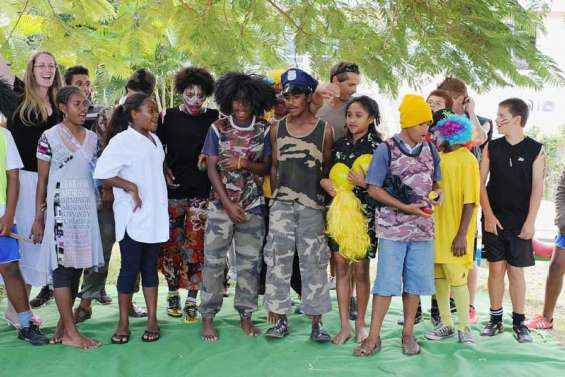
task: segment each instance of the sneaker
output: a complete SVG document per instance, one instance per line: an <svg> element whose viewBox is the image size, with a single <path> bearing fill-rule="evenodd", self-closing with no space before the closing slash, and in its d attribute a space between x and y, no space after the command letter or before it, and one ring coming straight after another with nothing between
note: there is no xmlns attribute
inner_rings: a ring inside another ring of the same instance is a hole
<svg viewBox="0 0 565 377"><path fill-rule="evenodd" d="M320 322L314 323L312 324L312 328L310 338L313 341L320 343L326 343L331 341L331 337L327 331L324 327L321 321Z"/></svg>
<svg viewBox="0 0 565 377"><path fill-rule="evenodd" d="M358 315L356 297L351 297L350 304L349 315L349 319L352 321L356 321Z"/></svg>
<svg viewBox="0 0 565 377"><path fill-rule="evenodd" d="M426 339L431 340L442 340L447 338L452 337L455 335L455 329L451 326L440 325L440 326L429 332L425 334Z"/></svg>
<svg viewBox="0 0 565 377"><path fill-rule="evenodd" d="M536 314L533 318L525 323L528 328L532 330L534 329L541 330L548 330L553 328L553 319L549 321L541 314Z"/></svg>
<svg viewBox="0 0 565 377"><path fill-rule="evenodd" d="M453 298L450 298L450 309L451 313L455 313L457 312L457 308L455 302Z"/></svg>
<svg viewBox="0 0 565 377"><path fill-rule="evenodd" d="M40 346L49 344L49 338L42 333L38 326L34 324L29 324L31 326L20 329L18 333L18 338L26 341L33 345Z"/></svg>
<svg viewBox="0 0 565 377"><path fill-rule="evenodd" d="M112 301L111 297L108 296L105 289L103 289L105 288L101 289L100 294L98 298L96 298L97 302L103 305L108 305L112 303Z"/></svg>
<svg viewBox="0 0 565 377"><path fill-rule="evenodd" d="M168 307L167 309L167 313L169 316L177 318L182 316L183 314L181 310L180 303L180 297L178 293L168 293L167 298Z"/></svg>
<svg viewBox="0 0 565 377"><path fill-rule="evenodd" d="M439 314L439 309L435 308L432 308L430 312L430 320L434 328L438 327L441 323L440 312Z"/></svg>
<svg viewBox="0 0 565 377"><path fill-rule="evenodd" d="M279 319L274 326L270 327L265 333L265 336L273 338L282 338L286 337L289 333L288 325L288 321L285 319Z"/></svg>
<svg viewBox="0 0 565 377"><path fill-rule="evenodd" d="M533 340L530 334L530 331L526 325L524 321L519 326L513 325L514 336L519 343L533 342Z"/></svg>
<svg viewBox="0 0 565 377"><path fill-rule="evenodd" d="M421 310L418 310L414 321L414 325L416 325L422 322L423 320L423 314ZM404 324L404 318L402 317L398 319L397 324L401 326L405 325Z"/></svg>
<svg viewBox="0 0 565 377"><path fill-rule="evenodd" d="M183 311L183 323L188 324L190 324L198 322L198 311L196 303L192 302L186 302Z"/></svg>
<svg viewBox="0 0 565 377"><path fill-rule="evenodd" d="M48 286L44 286L40 291L35 298L30 301L30 304L31 308L38 308L50 302L53 298L53 290Z"/></svg>
<svg viewBox="0 0 565 377"><path fill-rule="evenodd" d="M474 325L477 324L477 312L475 307L471 305L469 308L469 322Z"/></svg>
<svg viewBox="0 0 565 377"><path fill-rule="evenodd" d="M485 326L481 331L480 334L482 336L494 336L496 335L504 332L504 327L502 321L498 322L493 322L491 319Z"/></svg>
<svg viewBox="0 0 565 377"><path fill-rule="evenodd" d="M463 331L459 330L458 331L458 340L460 343L469 344L473 344L475 343L470 329L467 325L467 327L465 327Z"/></svg>
<svg viewBox="0 0 565 377"><path fill-rule="evenodd" d="M336 288L336 277L334 276L329 276L328 279L329 289L331 290L335 290Z"/></svg>
<svg viewBox="0 0 565 377"><path fill-rule="evenodd" d="M143 308L135 304L135 302L132 302L128 313L129 316L135 318L140 318L147 317L148 315L147 311Z"/></svg>

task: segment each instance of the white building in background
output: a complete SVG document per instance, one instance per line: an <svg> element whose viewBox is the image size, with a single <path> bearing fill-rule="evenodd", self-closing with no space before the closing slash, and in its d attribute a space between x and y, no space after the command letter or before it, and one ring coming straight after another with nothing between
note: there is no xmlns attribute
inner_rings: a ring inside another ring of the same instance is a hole
<svg viewBox="0 0 565 377"><path fill-rule="evenodd" d="M471 95L475 98L477 105L477 114L492 119L496 119L497 104L508 97L519 97L530 103L531 111L528 127L536 126L546 133L555 133L561 125L565 124L565 87L556 87L548 85L541 90L517 87L499 88L478 94L471 91ZM551 2L551 11L545 19L546 32L537 36L536 43L542 52L554 59L560 69L565 72L565 0L555 0ZM382 127L389 133L397 132L399 124L398 106L403 94L418 92L425 96L434 89L442 81L443 77L439 77L418 90L408 87L403 87L399 90L400 94L396 99L379 93L375 85L365 84L359 88L359 94L366 94L376 98L381 106L383 117Z"/></svg>

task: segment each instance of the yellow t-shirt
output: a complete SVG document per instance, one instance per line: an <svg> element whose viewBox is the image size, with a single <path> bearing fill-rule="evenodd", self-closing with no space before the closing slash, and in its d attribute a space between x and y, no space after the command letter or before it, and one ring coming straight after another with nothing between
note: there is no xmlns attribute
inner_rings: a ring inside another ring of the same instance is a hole
<svg viewBox="0 0 565 377"><path fill-rule="evenodd" d="M434 208L435 232L435 263L450 263L465 264L469 268L473 268L474 240L477 224L477 213L480 202L480 178L478 160L465 146L460 148L448 153L440 153L440 159L441 179L438 183L444 194L444 200L442 204ZM464 204L476 204L467 232L467 253L461 257L454 257L451 248L452 243L459 229Z"/></svg>

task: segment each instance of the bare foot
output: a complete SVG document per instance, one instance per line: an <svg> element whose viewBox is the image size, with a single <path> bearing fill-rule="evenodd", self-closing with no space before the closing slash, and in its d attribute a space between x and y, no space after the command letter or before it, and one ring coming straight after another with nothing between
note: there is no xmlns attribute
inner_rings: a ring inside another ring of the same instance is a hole
<svg viewBox="0 0 565 377"><path fill-rule="evenodd" d="M254 326L250 318L241 318L240 323L240 325L244 332L249 336L258 336L261 334L261 330Z"/></svg>
<svg viewBox="0 0 565 377"><path fill-rule="evenodd" d="M61 340L63 345L84 349L89 349L101 347L101 343L85 336L78 334L72 337L65 334Z"/></svg>
<svg viewBox="0 0 565 377"><path fill-rule="evenodd" d="M368 334L365 327L363 326L359 327L356 327L356 341L357 343L361 343L367 338Z"/></svg>
<svg viewBox="0 0 565 377"><path fill-rule="evenodd" d="M342 328L338 334L333 338L332 343L336 344L337 345L341 345L347 342L351 337L351 329L349 328Z"/></svg>
<svg viewBox="0 0 565 377"><path fill-rule="evenodd" d="M50 340L50 344L58 344L62 343L62 340L65 334L64 329L64 328L60 322L59 322L55 331L53 335Z"/></svg>
<svg viewBox="0 0 565 377"><path fill-rule="evenodd" d="M203 318L202 321L202 326L201 337L203 341L212 342L217 341L218 339L218 335L213 323L213 319L211 318Z"/></svg>

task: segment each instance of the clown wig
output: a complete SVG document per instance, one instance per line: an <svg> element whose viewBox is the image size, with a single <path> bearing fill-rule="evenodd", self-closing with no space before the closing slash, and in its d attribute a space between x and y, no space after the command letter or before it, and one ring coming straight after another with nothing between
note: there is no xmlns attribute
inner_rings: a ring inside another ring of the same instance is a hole
<svg viewBox="0 0 565 377"><path fill-rule="evenodd" d="M439 121L434 128L434 134L439 144L446 142L449 146L458 145L465 145L471 142L473 134L473 126L470 121L466 116L453 114Z"/></svg>

